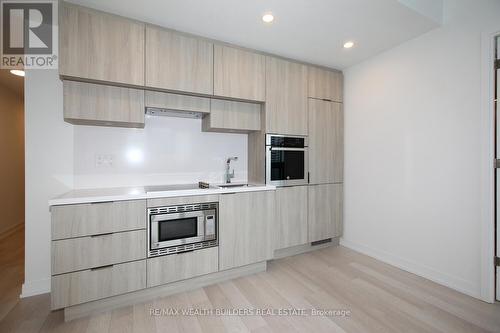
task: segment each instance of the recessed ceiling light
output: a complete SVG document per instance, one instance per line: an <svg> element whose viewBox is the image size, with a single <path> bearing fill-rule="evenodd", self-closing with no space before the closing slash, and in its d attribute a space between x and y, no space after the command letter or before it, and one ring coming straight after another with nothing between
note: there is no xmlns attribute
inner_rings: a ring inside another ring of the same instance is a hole
<svg viewBox="0 0 500 333"><path fill-rule="evenodd" d="M274 17L271 13L267 13L262 16L262 20L266 23L271 23L274 19Z"/></svg>
<svg viewBox="0 0 500 333"><path fill-rule="evenodd" d="M354 42L350 41L348 41L344 43L343 47L347 49L352 48L354 46Z"/></svg>
<svg viewBox="0 0 500 333"><path fill-rule="evenodd" d="M25 72L22 70L10 70L10 73L15 75L23 77L25 76Z"/></svg>

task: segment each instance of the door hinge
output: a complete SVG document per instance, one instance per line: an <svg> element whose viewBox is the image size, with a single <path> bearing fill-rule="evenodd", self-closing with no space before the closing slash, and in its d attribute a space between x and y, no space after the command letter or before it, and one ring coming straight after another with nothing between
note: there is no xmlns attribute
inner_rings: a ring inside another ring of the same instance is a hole
<svg viewBox="0 0 500 333"><path fill-rule="evenodd" d="M496 59L494 63L494 66L496 70L500 69L500 59Z"/></svg>
<svg viewBox="0 0 500 333"><path fill-rule="evenodd" d="M309 185L310 181L310 172L308 172L308 181L307 181Z"/></svg>
<svg viewBox="0 0 500 333"><path fill-rule="evenodd" d="M494 162L494 168L500 168L500 159L495 159Z"/></svg>
<svg viewBox="0 0 500 333"><path fill-rule="evenodd" d="M496 267L500 266L500 257L495 257L495 266L498 266Z"/></svg>

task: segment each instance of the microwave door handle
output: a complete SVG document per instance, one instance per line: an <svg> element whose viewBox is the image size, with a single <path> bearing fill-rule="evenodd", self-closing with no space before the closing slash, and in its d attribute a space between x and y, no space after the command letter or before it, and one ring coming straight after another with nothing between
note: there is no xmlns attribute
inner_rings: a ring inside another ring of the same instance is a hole
<svg viewBox="0 0 500 333"><path fill-rule="evenodd" d="M205 217L203 214L202 216L198 216L197 220L198 236L198 237L202 237L205 236Z"/></svg>

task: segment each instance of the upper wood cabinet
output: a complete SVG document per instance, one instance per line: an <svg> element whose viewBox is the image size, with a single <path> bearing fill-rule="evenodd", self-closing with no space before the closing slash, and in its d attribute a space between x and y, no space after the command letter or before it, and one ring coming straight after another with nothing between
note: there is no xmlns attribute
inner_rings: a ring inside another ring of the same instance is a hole
<svg viewBox="0 0 500 333"><path fill-rule="evenodd" d="M308 186L293 186L289 187L276 188L276 214L275 233L276 237L275 244L275 249L281 249L304 244L308 242L307 204L308 198Z"/></svg>
<svg viewBox="0 0 500 333"><path fill-rule="evenodd" d="M265 101L265 56L255 53L228 46L218 45L214 45L214 95L219 96L258 101Z"/></svg>
<svg viewBox="0 0 500 333"><path fill-rule="evenodd" d="M324 99L332 101L341 102L343 101L343 76L342 72L327 70L314 66L309 66L308 73L308 97L320 99Z"/></svg>
<svg viewBox="0 0 500 333"><path fill-rule="evenodd" d="M202 128L204 131L225 132L234 132L247 133L253 131L259 131L261 128L261 105L256 103L241 102L225 100L211 99L211 104L210 113L203 118L202 124Z"/></svg>
<svg viewBox="0 0 500 333"><path fill-rule="evenodd" d="M144 90L103 85L72 81L63 81L63 100L64 118L67 122L78 125L110 126L143 128L145 124Z"/></svg>
<svg viewBox="0 0 500 333"><path fill-rule="evenodd" d="M190 36L153 26L146 25L146 55L145 66L146 70L145 75L146 86L170 90L212 95L213 93L213 44L203 39Z"/></svg>
<svg viewBox="0 0 500 333"><path fill-rule="evenodd" d="M270 133L298 135L308 135L307 118L307 66L273 57L266 57L266 131Z"/></svg>
<svg viewBox="0 0 500 333"><path fill-rule="evenodd" d="M313 242L341 236L343 229L343 184L324 184L322 185L314 185L308 186L308 238L309 242Z"/></svg>
<svg viewBox="0 0 500 333"><path fill-rule="evenodd" d="M94 10L65 3L60 6L61 13L60 18L60 49L59 68L61 76L142 86L144 85L144 24L136 21Z"/></svg>
<svg viewBox="0 0 500 333"><path fill-rule="evenodd" d="M314 99L309 99L309 105L308 109L309 119L309 161L310 183L315 184L334 183L343 181L343 148L344 144L343 133L343 112L341 103L331 102Z"/></svg>
<svg viewBox="0 0 500 333"><path fill-rule="evenodd" d="M274 237L273 235L275 219L275 191L264 191L262 192L251 192L228 194L220 195L219 206L219 269L224 270L272 259L274 248L272 242Z"/></svg>

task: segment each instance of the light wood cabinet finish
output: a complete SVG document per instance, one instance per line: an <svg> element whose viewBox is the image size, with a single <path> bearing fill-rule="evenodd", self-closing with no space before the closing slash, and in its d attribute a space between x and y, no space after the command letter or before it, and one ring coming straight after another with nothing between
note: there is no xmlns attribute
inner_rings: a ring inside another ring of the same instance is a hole
<svg viewBox="0 0 500 333"><path fill-rule="evenodd" d="M219 195L209 195L199 196L201 195L193 196L178 197L164 198L156 198L147 200L147 204L148 208L151 207L156 207L167 206L187 204L206 203L215 202L219 202Z"/></svg>
<svg viewBox="0 0 500 333"><path fill-rule="evenodd" d="M115 265L93 270L88 270L53 276L51 280L52 285L51 290L51 306L52 310L113 296L146 288L146 260L141 260L132 262Z"/></svg>
<svg viewBox="0 0 500 333"><path fill-rule="evenodd" d="M63 81L63 90L64 120L70 123L80 125L94 125L109 126L132 127L143 128L145 124L144 90L102 85L81 82L69 81Z"/></svg>
<svg viewBox="0 0 500 333"><path fill-rule="evenodd" d="M241 132L246 133L252 131L259 131L261 128L261 105L255 103L239 102L233 101L212 99L210 114L204 117L202 121L202 127L203 131L232 132Z"/></svg>
<svg viewBox="0 0 500 333"><path fill-rule="evenodd" d="M146 230L135 230L137 231L124 232L109 234L93 237L83 237L53 241L52 244L52 275L59 274L113 264L144 259L146 258Z"/></svg>
<svg viewBox="0 0 500 333"><path fill-rule="evenodd" d="M275 191L264 191L262 192L251 192L220 195L219 214L219 269L223 270L267 260L272 258L274 247L272 243L274 239L274 230L273 225L275 222Z"/></svg>
<svg viewBox="0 0 500 333"><path fill-rule="evenodd" d="M323 185L312 185L308 186L308 210L309 242L313 242L330 238L342 236L343 226L343 184L325 184Z"/></svg>
<svg viewBox="0 0 500 333"><path fill-rule="evenodd" d="M209 98L168 93L153 91L145 91L145 106L149 107L172 110L194 112L206 113L206 114L210 113L210 98Z"/></svg>
<svg viewBox="0 0 500 333"><path fill-rule="evenodd" d="M309 116L309 162L310 184L335 183L343 181L343 157L344 153L343 124L343 115L342 104L314 99L309 99L309 106L308 110Z"/></svg>
<svg viewBox="0 0 500 333"><path fill-rule="evenodd" d="M265 56L251 52L232 47L216 44L214 47L214 95L219 96L250 100L261 101L265 101Z"/></svg>
<svg viewBox="0 0 500 333"><path fill-rule="evenodd" d="M70 4L64 2L60 7L60 48L59 67L61 76L141 86L144 86L144 36L145 24L114 15Z"/></svg>
<svg viewBox="0 0 500 333"><path fill-rule="evenodd" d="M266 132L271 133L297 135L308 135L307 118L307 66L277 58L268 56L266 59Z"/></svg>
<svg viewBox="0 0 500 333"><path fill-rule="evenodd" d="M190 36L176 32L148 25L146 27L146 61L145 59L146 86L157 88L187 92L213 95L213 44L203 39Z"/></svg>
<svg viewBox="0 0 500 333"><path fill-rule="evenodd" d="M146 200L135 200L133 201L125 201L101 203L58 206L51 207L52 217L52 240L103 234L107 233L124 231L142 229L146 229Z"/></svg>
<svg viewBox="0 0 500 333"><path fill-rule="evenodd" d="M308 96L312 98L323 99L339 102L343 102L343 76L342 72L326 70L315 66L309 66L308 73Z"/></svg>
<svg viewBox="0 0 500 333"><path fill-rule="evenodd" d="M308 186L295 186L293 187L284 187L276 189L276 214L275 233L276 237L275 244L276 249L281 249L304 244L308 242L308 213L307 215L308 190Z"/></svg>
<svg viewBox="0 0 500 333"><path fill-rule="evenodd" d="M197 250L192 252L182 253L147 259L147 287L152 287L172 282L186 279L201 275L212 273L218 271L218 246L205 249Z"/></svg>

